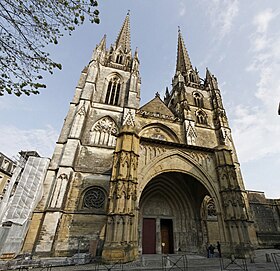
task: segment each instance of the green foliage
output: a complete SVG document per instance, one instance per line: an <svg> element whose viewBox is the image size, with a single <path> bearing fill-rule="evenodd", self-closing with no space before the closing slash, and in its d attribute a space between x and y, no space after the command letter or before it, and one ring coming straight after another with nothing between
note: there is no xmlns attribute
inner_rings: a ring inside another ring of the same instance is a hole
<svg viewBox="0 0 280 271"><path fill-rule="evenodd" d="M96 9L97 1L93 0L1 0L0 4L0 96L5 93L19 95L24 94L28 95L33 94L38 94L40 89L47 87L37 81L43 79L41 73L46 72L53 73L53 70L62 68L61 64L57 63L50 58L48 53L44 49L45 45L51 43L58 44L58 39L66 33L70 34L74 31L76 26L82 25L86 17L93 23L99 23L99 11Z"/></svg>

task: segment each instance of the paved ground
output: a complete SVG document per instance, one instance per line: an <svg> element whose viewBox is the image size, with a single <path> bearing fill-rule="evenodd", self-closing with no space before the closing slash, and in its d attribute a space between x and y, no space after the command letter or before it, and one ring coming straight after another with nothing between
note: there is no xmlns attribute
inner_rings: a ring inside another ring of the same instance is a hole
<svg viewBox="0 0 280 271"><path fill-rule="evenodd" d="M173 271L177 270L198 271L207 271L240 270L253 271L257 270L270 271L280 271L280 250L270 249L255 250L255 256L252 263L252 261L248 259L246 261L242 260L236 260L213 258L208 258L197 255L174 255L164 259L165 263L162 269L162 255L145 255L141 260L123 265L117 264L115 266L111 265L98 265L93 263L82 265L73 265L73 258L72 261L72 265L62 266L53 266L54 264L69 263L69 259L61 258L52 259L52 264L49 259L40 259L41 265L45 262L46 267L32 268L32 270L53 271L96 271L110 270L114 271L129 270L138 271L149 270L158 271L162 270L166 271L168 270ZM0 270L29 270L31 266L23 262L21 266L15 264L14 260L9 267L6 262L0 262ZM279 265L278 270L273 261L273 256L275 256Z"/></svg>

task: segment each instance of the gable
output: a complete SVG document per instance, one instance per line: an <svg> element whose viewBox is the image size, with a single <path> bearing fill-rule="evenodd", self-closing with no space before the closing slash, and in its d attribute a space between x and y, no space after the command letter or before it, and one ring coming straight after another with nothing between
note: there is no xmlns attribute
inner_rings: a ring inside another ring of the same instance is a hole
<svg viewBox="0 0 280 271"><path fill-rule="evenodd" d="M161 97L157 96L149 102L144 105L139 109L142 111L146 111L155 113L159 113L159 114L168 116L175 117L171 110L170 110L160 98Z"/></svg>

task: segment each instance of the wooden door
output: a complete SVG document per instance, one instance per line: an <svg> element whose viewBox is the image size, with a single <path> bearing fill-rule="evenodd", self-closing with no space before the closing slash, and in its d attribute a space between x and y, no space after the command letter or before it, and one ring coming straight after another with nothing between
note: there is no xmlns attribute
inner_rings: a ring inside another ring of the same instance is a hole
<svg viewBox="0 0 280 271"><path fill-rule="evenodd" d="M153 218L144 218L143 220L142 239L142 253L145 254L155 254L156 252L156 220Z"/></svg>
<svg viewBox="0 0 280 271"><path fill-rule="evenodd" d="M162 253L165 254L170 254L174 253L173 242L173 233L172 220L170 219L161 219L161 235L162 249ZM164 243L164 247L163 245Z"/></svg>

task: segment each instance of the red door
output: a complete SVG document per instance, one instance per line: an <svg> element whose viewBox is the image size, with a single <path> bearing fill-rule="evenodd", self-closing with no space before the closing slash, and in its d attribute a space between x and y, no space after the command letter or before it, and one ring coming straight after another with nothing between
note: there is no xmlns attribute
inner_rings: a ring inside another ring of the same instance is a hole
<svg viewBox="0 0 280 271"><path fill-rule="evenodd" d="M156 252L156 220L153 218L144 218L143 221L142 240L142 253L145 254L155 254Z"/></svg>

